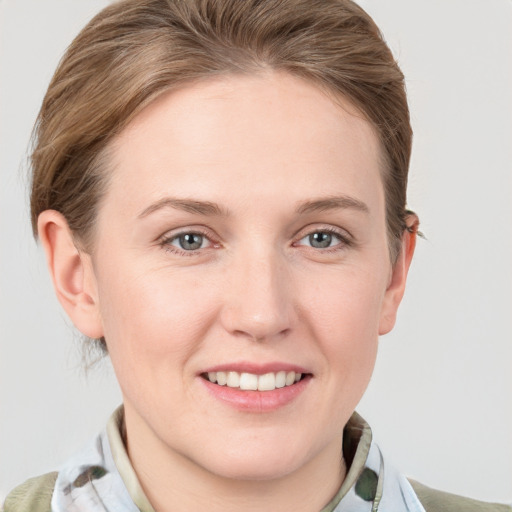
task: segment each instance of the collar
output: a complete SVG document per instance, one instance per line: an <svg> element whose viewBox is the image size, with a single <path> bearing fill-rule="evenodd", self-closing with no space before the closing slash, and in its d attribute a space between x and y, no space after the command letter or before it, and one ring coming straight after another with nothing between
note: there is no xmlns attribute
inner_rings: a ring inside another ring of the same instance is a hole
<svg viewBox="0 0 512 512"><path fill-rule="evenodd" d="M87 446L64 465L58 475L52 499L52 512L106 512L110 511L123 512L155 512L144 492L129 459L125 446L124 415L122 405L112 415L105 430L101 433ZM377 445L372 442L372 430L360 415L354 413L344 429L343 450L348 469L346 477L337 493L320 512L425 512L410 484L385 461Z"/></svg>

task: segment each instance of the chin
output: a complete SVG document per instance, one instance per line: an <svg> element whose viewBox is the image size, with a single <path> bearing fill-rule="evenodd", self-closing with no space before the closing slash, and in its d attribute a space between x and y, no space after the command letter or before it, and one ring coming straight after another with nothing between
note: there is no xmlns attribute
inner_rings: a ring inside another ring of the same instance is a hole
<svg viewBox="0 0 512 512"><path fill-rule="evenodd" d="M276 480L285 477L298 469L302 465L291 461L282 461L281 459L277 465L275 461L259 460L249 457L244 461L239 460L226 464L215 465L209 468L211 472L224 478L243 481L267 481Z"/></svg>
<svg viewBox="0 0 512 512"><path fill-rule="evenodd" d="M223 447L208 453L203 452L201 457L202 461L197 461L210 472L224 478L239 480L256 481L273 480L281 478L294 472L304 465L308 458L306 453L296 453L292 446L287 447L285 441L278 444L272 443L266 443L262 441L255 443L232 443L227 447Z"/></svg>

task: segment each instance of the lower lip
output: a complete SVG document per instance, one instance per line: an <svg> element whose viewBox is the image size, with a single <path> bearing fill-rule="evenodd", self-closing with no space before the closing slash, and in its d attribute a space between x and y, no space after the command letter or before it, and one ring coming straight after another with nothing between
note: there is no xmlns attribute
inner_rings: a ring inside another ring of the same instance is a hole
<svg viewBox="0 0 512 512"><path fill-rule="evenodd" d="M269 412L274 411L289 404L302 394L309 384L311 380L311 376L306 376L301 380L292 385L270 391L244 391L237 388L232 388L215 384L201 377L199 377L208 391L217 399L239 410L249 412Z"/></svg>

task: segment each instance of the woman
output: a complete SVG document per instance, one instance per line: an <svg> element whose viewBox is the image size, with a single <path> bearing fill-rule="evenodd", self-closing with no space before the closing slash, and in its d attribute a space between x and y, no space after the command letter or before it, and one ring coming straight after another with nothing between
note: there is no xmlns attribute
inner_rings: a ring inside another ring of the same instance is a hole
<svg viewBox="0 0 512 512"><path fill-rule="evenodd" d="M351 2L166 2L153 0L117 2L98 15L74 41L52 81L40 113L33 156L32 221L46 253L57 296L75 326L109 354L122 390L124 407L114 414L105 432L57 472L38 479L15 491L5 504L7 510L64 510L368 510L509 510L433 492L400 476L382 457L365 422L353 412L371 378L378 336L392 330L414 250L418 219L404 207L411 135L402 75L370 18Z"/></svg>

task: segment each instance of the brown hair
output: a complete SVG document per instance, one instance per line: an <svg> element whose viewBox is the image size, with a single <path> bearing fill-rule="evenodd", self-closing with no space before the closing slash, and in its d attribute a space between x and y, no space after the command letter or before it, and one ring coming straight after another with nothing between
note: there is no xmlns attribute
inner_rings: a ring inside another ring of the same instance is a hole
<svg viewBox="0 0 512 512"><path fill-rule="evenodd" d="M80 244L90 249L97 210L108 179L105 164L109 144L141 109L163 92L190 82L220 74L257 72L262 69L282 70L311 81L326 89L351 101L375 127L383 149L383 178L386 201L386 218L391 259L395 259L399 251L406 218L406 188L412 136L403 76L374 22L360 7L348 0L122 0L110 5L93 18L72 43L60 63L50 84L37 120L33 138L31 211L33 228L36 235L38 214L45 209L55 209L63 214Z"/></svg>

